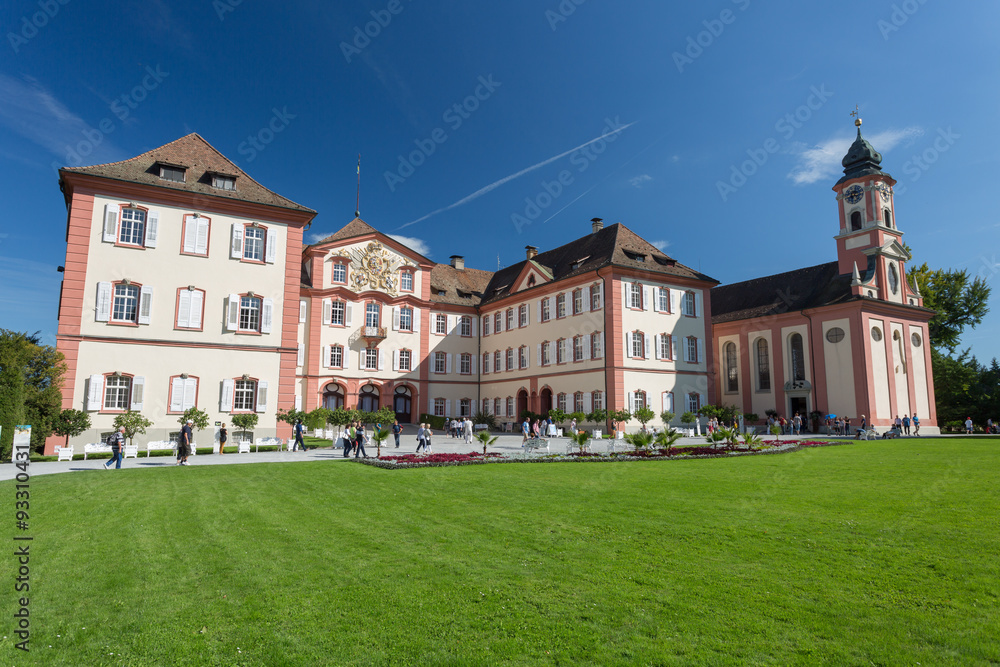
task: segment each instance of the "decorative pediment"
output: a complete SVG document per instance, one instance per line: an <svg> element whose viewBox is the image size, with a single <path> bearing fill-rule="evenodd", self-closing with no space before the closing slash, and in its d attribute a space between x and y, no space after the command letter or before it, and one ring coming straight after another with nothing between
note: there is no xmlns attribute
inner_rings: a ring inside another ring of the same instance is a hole
<svg viewBox="0 0 1000 667"><path fill-rule="evenodd" d="M552 272L549 268L542 265L532 259L527 261L516 279L515 279L511 293L515 293L545 283L551 282L553 278Z"/></svg>
<svg viewBox="0 0 1000 667"><path fill-rule="evenodd" d="M385 292L391 296L396 296L398 292L398 272L402 266L416 266L412 261L389 250L376 239L365 245L342 249L332 254L350 259L350 288L356 292L368 290L376 290Z"/></svg>
<svg viewBox="0 0 1000 667"><path fill-rule="evenodd" d="M865 254L870 256L883 255L893 259L904 261L908 261L913 257L897 239L889 239L886 243L879 247L868 248L863 251Z"/></svg>

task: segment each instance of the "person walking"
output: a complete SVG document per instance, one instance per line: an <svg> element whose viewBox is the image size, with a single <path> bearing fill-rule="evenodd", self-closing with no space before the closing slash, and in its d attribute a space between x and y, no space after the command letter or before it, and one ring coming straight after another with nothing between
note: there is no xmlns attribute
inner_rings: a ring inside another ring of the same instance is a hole
<svg viewBox="0 0 1000 667"><path fill-rule="evenodd" d="M189 419L184 425L181 430L178 441L177 454L177 465L189 465L187 460L191 452L191 448L193 439L193 420Z"/></svg>
<svg viewBox="0 0 1000 667"><path fill-rule="evenodd" d="M910 417L904 413L902 420L902 424L905 435L910 435L910 423L911 425Z"/></svg>
<svg viewBox="0 0 1000 667"><path fill-rule="evenodd" d="M466 417L463 425L464 429L465 443L467 444L471 444L473 439L473 425L471 419L468 417Z"/></svg>
<svg viewBox="0 0 1000 667"><path fill-rule="evenodd" d="M919 419L917 413L914 413L912 417L912 422L914 430L914 436L919 436L920 424Z"/></svg>
<svg viewBox="0 0 1000 667"><path fill-rule="evenodd" d="M356 425L353 421L343 435L343 457L347 459L353 446L353 442L356 436Z"/></svg>
<svg viewBox="0 0 1000 667"><path fill-rule="evenodd" d="M801 435L802 419L799 413L795 413L793 420L793 429L795 435Z"/></svg>
<svg viewBox="0 0 1000 667"><path fill-rule="evenodd" d="M902 420L897 413L894 422L894 426L896 430L901 435L903 431L902 428Z"/></svg>
<svg viewBox="0 0 1000 667"><path fill-rule="evenodd" d="M397 420L395 420L392 429L392 433L394 437L395 444L395 448L400 448L400 437L402 430L402 428Z"/></svg>
<svg viewBox="0 0 1000 667"><path fill-rule="evenodd" d="M432 453L432 440L432 431L429 424L427 424L424 432L425 448L424 450L426 454Z"/></svg>
<svg viewBox="0 0 1000 667"><path fill-rule="evenodd" d="M420 423L417 433L417 438L418 444L416 449L416 453L419 453L422 448L426 449L426 423Z"/></svg>
<svg viewBox="0 0 1000 667"><path fill-rule="evenodd" d="M293 453L301 446L302 451L305 452L307 448L304 443L303 434L304 428L301 420L297 420L294 429L294 443L292 449Z"/></svg>
<svg viewBox="0 0 1000 667"><path fill-rule="evenodd" d="M220 455L224 454L224 449L226 445L228 438L228 433L227 428L225 423L222 423L220 428L219 435L219 439L220 443L219 452Z"/></svg>
<svg viewBox="0 0 1000 667"><path fill-rule="evenodd" d="M971 417L967 417L964 423L966 434L973 434L973 423Z"/></svg>
<svg viewBox="0 0 1000 667"><path fill-rule="evenodd" d="M116 469L120 469L123 459L122 454L124 443L124 435L125 429L123 425L116 431L108 437L106 443L111 447L112 455L111 459L103 467L109 470L114 462Z"/></svg>
<svg viewBox="0 0 1000 667"><path fill-rule="evenodd" d="M570 433L572 434L576 434L577 430L577 423L575 418L574 417L571 421L570 426Z"/></svg>
<svg viewBox="0 0 1000 667"><path fill-rule="evenodd" d="M530 435L531 428L529 419L525 416L522 426L522 434L523 436L522 441L522 445L529 439Z"/></svg>
<svg viewBox="0 0 1000 667"><path fill-rule="evenodd" d="M363 424L359 424L359 428L357 429L354 450L354 457L359 459L359 455L368 458L365 450L364 443L367 437L364 426Z"/></svg>

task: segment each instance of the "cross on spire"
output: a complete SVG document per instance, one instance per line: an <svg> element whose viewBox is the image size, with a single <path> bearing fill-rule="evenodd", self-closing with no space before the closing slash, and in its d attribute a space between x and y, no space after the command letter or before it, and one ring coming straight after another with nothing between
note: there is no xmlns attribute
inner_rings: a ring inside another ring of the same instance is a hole
<svg viewBox="0 0 1000 667"><path fill-rule="evenodd" d="M859 115L859 108L857 104L854 109L849 115L855 118L855 125L860 128L862 121Z"/></svg>

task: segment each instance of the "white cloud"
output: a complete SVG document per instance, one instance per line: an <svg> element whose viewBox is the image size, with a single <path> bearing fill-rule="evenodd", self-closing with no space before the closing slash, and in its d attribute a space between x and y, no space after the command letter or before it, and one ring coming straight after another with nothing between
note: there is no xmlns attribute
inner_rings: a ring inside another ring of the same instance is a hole
<svg viewBox="0 0 1000 667"><path fill-rule="evenodd" d="M389 234L388 236L416 252L426 257L430 257L430 248L425 242L417 238L393 234Z"/></svg>
<svg viewBox="0 0 1000 667"><path fill-rule="evenodd" d="M653 180L652 177L647 174L642 174L631 178L630 177L629 181L632 186L636 188L642 188L644 184L649 182Z"/></svg>
<svg viewBox="0 0 1000 667"><path fill-rule="evenodd" d="M796 184L809 184L832 178L842 169L841 161L856 138L852 136L837 136L826 140L811 148L801 143L793 145L789 152L797 156L797 163L787 176ZM892 129L866 137L876 150L884 154L903 142L908 142L923 134L923 129L918 127L908 127L897 129Z"/></svg>
<svg viewBox="0 0 1000 667"><path fill-rule="evenodd" d="M655 241L651 241L652 245L662 252L666 252L666 248L670 246L670 242L666 240L657 240Z"/></svg>
<svg viewBox="0 0 1000 667"><path fill-rule="evenodd" d="M311 233L307 235L306 240L307 244L313 245L318 243L329 236L335 232L317 232L315 233Z"/></svg>

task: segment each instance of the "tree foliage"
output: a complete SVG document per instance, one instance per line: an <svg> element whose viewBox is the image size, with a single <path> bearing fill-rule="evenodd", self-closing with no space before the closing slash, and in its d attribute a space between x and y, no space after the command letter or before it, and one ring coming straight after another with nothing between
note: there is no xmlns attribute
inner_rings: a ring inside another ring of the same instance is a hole
<svg viewBox="0 0 1000 667"><path fill-rule="evenodd" d="M641 423L643 427L656 416L653 410L647 406L643 406L634 412L633 417Z"/></svg>
<svg viewBox="0 0 1000 667"><path fill-rule="evenodd" d="M257 413L244 413L233 415L231 420L234 426L240 429L244 436L255 428L259 419Z"/></svg>
<svg viewBox="0 0 1000 667"><path fill-rule="evenodd" d="M192 407L188 409L179 417L178 422L183 426L189 419L192 420L194 429L198 430L202 430L208 427L209 423L209 417L207 412L196 407Z"/></svg>
<svg viewBox="0 0 1000 667"><path fill-rule="evenodd" d="M62 408L61 385L66 368L63 355L50 346L42 345L38 332L32 335L0 329L0 427L0 460L10 459L14 425L32 425L31 439L32 449L39 451L43 448L45 439L54 432L55 425Z"/></svg>
<svg viewBox="0 0 1000 667"><path fill-rule="evenodd" d="M85 412L75 409L66 409L61 411L54 424L53 432L66 438L66 445L68 445L69 438L79 435L91 427L91 423L90 416Z"/></svg>
<svg viewBox="0 0 1000 667"><path fill-rule="evenodd" d="M971 280L967 270L931 270L926 263L909 271L910 275L915 278L926 308L934 310L935 314L929 322L929 331L930 341L933 346L953 353L959 344L960 337L966 327L974 328L981 323L989 309L988 300L992 289L981 276Z"/></svg>
<svg viewBox="0 0 1000 667"><path fill-rule="evenodd" d="M137 411L129 410L116 415L113 424L116 430L124 426L125 429L124 434L128 441L129 445L134 444L133 440L136 435L145 433L147 428L151 426L153 422Z"/></svg>

